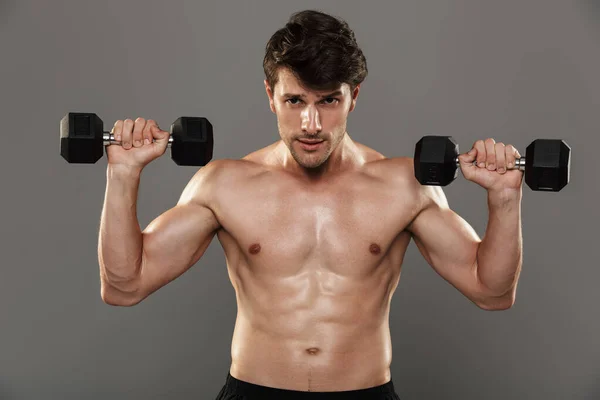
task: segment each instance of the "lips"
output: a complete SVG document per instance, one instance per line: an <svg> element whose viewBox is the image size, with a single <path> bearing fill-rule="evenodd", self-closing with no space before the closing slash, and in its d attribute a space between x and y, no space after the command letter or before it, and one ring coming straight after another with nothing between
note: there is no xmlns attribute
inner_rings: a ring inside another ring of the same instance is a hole
<svg viewBox="0 0 600 400"><path fill-rule="evenodd" d="M322 144L325 141L323 140L318 141L312 140L308 142L302 140L298 140L300 144L299 146L305 150L308 151L315 151L321 148Z"/></svg>
<svg viewBox="0 0 600 400"><path fill-rule="evenodd" d="M297 139L301 142L307 144L314 144L323 142L325 140L319 139Z"/></svg>

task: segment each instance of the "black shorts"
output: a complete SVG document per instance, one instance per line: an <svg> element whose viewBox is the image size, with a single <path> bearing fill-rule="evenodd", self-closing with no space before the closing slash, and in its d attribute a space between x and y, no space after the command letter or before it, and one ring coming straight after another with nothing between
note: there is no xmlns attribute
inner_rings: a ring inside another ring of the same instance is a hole
<svg viewBox="0 0 600 400"><path fill-rule="evenodd" d="M332 392L309 392L279 389L261 386L238 380L228 373L225 385L217 396L216 400L268 400L272 399L283 400L303 400L307 399L312 400L316 399L323 400L329 399L340 400L400 400L400 398L395 392L392 380L380 386L364 389L348 391Z"/></svg>

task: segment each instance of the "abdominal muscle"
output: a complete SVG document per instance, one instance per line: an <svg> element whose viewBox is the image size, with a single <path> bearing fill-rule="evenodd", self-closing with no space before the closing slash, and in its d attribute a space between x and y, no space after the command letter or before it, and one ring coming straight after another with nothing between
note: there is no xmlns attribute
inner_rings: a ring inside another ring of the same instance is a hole
<svg viewBox="0 0 600 400"><path fill-rule="evenodd" d="M399 278L399 267L391 268L389 258L385 260L365 276L344 276L317 265L304 265L292 276L276 278L255 273L246 265L239 265L234 269L228 267L236 292L238 311L231 349L232 362L230 372L234 378L258 385L281 389L316 392L358 390L386 384L391 378L390 368L392 353L389 325L389 304ZM401 240L399 244L406 248L406 240Z"/></svg>
<svg viewBox="0 0 600 400"><path fill-rule="evenodd" d="M232 364L230 370L231 375L240 380L268 387L292 390L316 392L356 390L382 385L390 380L391 347L388 328L382 328L364 335L349 333L353 329L332 323L321 322L310 318L300 318L308 323L315 332L320 332L321 337L312 339L300 335L276 338L268 332L254 329L241 322L236 323L232 347ZM244 319L240 316L238 322Z"/></svg>

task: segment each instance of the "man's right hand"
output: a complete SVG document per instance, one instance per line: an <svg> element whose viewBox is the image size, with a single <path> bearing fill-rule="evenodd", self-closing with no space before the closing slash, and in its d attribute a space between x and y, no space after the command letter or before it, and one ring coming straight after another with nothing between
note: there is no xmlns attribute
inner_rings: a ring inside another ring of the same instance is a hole
<svg viewBox="0 0 600 400"><path fill-rule="evenodd" d="M167 148L170 136L169 132L164 131L159 128L157 123L153 120L146 120L140 117L134 121L130 119L122 120L117 120L111 132L115 136L115 140L121 142L121 146L117 145L112 145L106 146L106 149L109 165L116 166L124 166L141 170L149 163L164 154Z"/></svg>

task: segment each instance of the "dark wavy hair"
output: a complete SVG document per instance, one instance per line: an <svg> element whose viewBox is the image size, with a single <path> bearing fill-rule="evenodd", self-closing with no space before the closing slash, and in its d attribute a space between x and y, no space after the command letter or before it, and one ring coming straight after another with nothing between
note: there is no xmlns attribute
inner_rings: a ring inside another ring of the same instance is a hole
<svg viewBox="0 0 600 400"><path fill-rule="evenodd" d="M356 41L354 33L345 21L341 19L316 10L306 10L293 13L286 25L274 33L267 43L263 64L266 79L272 91L277 83L279 69L286 66L300 82L311 90L322 91L334 90L342 84L347 82L353 91L358 84L362 83L368 74L366 59Z"/></svg>

